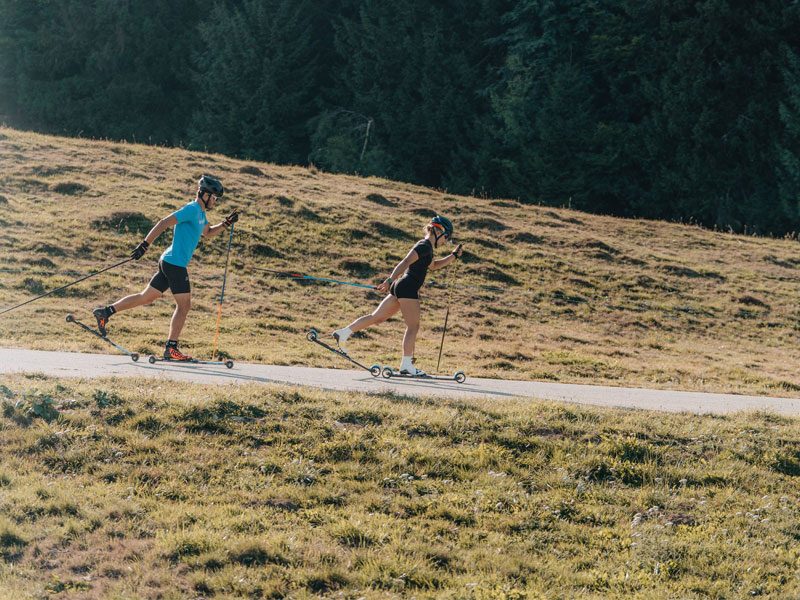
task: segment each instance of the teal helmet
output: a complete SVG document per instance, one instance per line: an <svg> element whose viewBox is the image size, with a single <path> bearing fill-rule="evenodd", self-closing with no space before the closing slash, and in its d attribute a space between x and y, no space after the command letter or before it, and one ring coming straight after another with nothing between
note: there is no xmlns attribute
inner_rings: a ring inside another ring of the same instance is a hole
<svg viewBox="0 0 800 600"><path fill-rule="evenodd" d="M449 240L451 239L453 232L453 227L451 222L447 218L437 215L431 220L430 224L434 226L437 229L441 230L446 239Z"/></svg>

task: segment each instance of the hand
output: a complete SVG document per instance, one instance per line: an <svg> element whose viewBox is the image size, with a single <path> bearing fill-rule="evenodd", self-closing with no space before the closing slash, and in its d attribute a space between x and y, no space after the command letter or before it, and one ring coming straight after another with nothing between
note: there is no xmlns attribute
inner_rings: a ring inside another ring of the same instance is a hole
<svg viewBox="0 0 800 600"><path fill-rule="evenodd" d="M392 282L390 278L388 278L385 280L375 288L382 293L388 293L389 290Z"/></svg>
<svg viewBox="0 0 800 600"><path fill-rule="evenodd" d="M462 244L458 244L458 246L451 253L456 259L460 258L462 253Z"/></svg>
<svg viewBox="0 0 800 600"><path fill-rule="evenodd" d="M135 249L129 254L132 259L138 260L144 255L150 244L145 240L141 241Z"/></svg>
<svg viewBox="0 0 800 600"><path fill-rule="evenodd" d="M238 221L239 218L238 209L235 209L232 213L225 218L224 223L225 227L229 227Z"/></svg>

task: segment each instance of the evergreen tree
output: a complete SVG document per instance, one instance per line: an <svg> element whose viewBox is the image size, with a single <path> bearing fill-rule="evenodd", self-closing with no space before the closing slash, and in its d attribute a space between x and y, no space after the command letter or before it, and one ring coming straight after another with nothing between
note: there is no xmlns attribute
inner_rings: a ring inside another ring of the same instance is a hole
<svg viewBox="0 0 800 600"><path fill-rule="evenodd" d="M776 171L781 202L781 206L789 224L795 225L800 223L800 57L787 46L783 46L784 55L786 59L786 64L783 72L786 92L780 105L780 114L784 129L777 144L778 164Z"/></svg>
<svg viewBox="0 0 800 600"><path fill-rule="evenodd" d="M61 2L2 0L0 40L3 49L12 51L2 60L2 80L13 85L13 93L1 96L10 124L55 133L144 140L176 143L185 127L190 99L188 83L188 50L197 13L195 0L120 2L65 0Z"/></svg>
<svg viewBox="0 0 800 600"><path fill-rule="evenodd" d="M283 163L305 163L308 153L306 123L315 110L313 101L316 83L316 50L311 32L313 27L312 13L306 0L245 0L241 3L217 4L199 28L199 36L208 43L195 56L197 107L193 115L189 138L192 145L227 154Z"/></svg>
<svg viewBox="0 0 800 600"><path fill-rule="evenodd" d="M336 48L341 60L335 87L326 94L331 103L314 123L312 160L325 167L350 172L382 175L432 186L441 186L457 149L465 145L479 99L474 81L481 68L477 64L487 52L475 23L498 14L496 1L483 0L479 6L460 0L432 4L418 0L402 3L389 3L378 0L363 0L356 15L336 21Z"/></svg>

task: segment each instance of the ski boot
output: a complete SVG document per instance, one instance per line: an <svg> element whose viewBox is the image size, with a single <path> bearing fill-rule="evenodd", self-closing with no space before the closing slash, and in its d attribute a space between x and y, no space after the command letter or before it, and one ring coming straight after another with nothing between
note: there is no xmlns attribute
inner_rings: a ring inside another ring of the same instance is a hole
<svg viewBox="0 0 800 600"><path fill-rule="evenodd" d="M164 351L163 356L164 360L173 361L190 362L194 362L194 359L190 356L186 355L179 351L177 347L173 347L167 346Z"/></svg>
<svg viewBox="0 0 800 600"><path fill-rule="evenodd" d="M427 375L423 370L417 369L414 365L415 359L411 357L406 357L404 356L401 362L399 373L400 375L404 375L416 377L424 377Z"/></svg>
<svg viewBox="0 0 800 600"><path fill-rule="evenodd" d="M344 329L335 330L332 334L337 343L339 349L346 354L347 353L346 346L347 341L352 334L352 332L349 327L342 328Z"/></svg>
<svg viewBox="0 0 800 600"><path fill-rule="evenodd" d="M110 315L107 307L94 309L93 314L96 319L97 323L97 327L100 334L104 337L107 335L106 325L107 325L111 315Z"/></svg>

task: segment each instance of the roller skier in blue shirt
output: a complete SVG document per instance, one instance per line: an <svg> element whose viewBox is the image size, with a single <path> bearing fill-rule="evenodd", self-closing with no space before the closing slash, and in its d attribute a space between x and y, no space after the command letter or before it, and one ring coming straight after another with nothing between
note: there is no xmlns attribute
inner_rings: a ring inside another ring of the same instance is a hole
<svg viewBox="0 0 800 600"><path fill-rule="evenodd" d="M129 255L138 261L161 233L169 227L174 227L173 243L163 252L159 260L158 269L148 285L142 292L127 296L108 306L93 310L101 335L106 336L106 327L111 316L119 312L152 303L169 288L177 304L170 323L169 337L164 352L164 358L168 360L188 361L192 358L179 351L177 344L191 306L191 290L187 267L201 237L213 237L238 221L238 214L236 209L218 225L209 225L206 215L206 210L213 208L225 192L219 180L204 174L199 181L196 198L177 211L159 221Z"/></svg>

